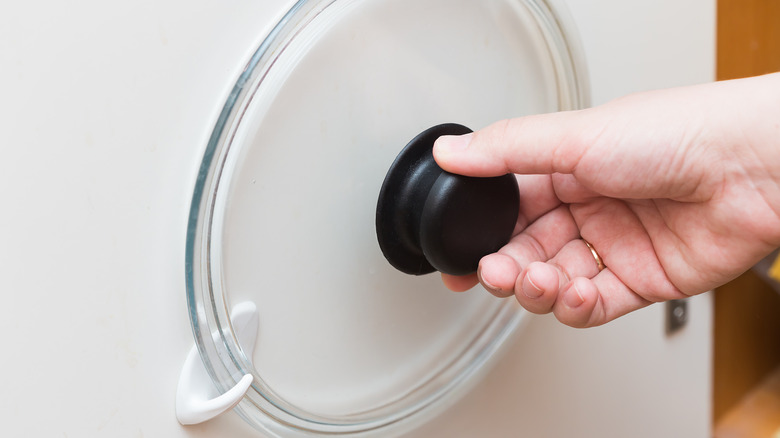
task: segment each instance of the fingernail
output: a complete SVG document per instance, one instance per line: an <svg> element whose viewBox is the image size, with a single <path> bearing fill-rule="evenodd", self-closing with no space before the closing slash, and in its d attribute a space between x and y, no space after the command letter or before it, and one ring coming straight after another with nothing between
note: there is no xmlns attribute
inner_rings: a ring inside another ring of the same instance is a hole
<svg viewBox="0 0 780 438"><path fill-rule="evenodd" d="M573 309L579 306L585 302L582 296L575 285L569 286L564 293L563 300L564 304L568 307Z"/></svg>
<svg viewBox="0 0 780 438"><path fill-rule="evenodd" d="M451 151L458 151L466 149L472 140L473 134L469 133L464 135L456 136L441 136L437 142L442 147Z"/></svg>
<svg viewBox="0 0 780 438"><path fill-rule="evenodd" d="M478 278L482 284L489 292L494 293L501 293L502 291L501 289L493 285L485 280L482 276L482 269L480 265L477 270L477 274Z"/></svg>
<svg viewBox="0 0 780 438"><path fill-rule="evenodd" d="M530 287L524 287L523 290L525 295L529 298L535 299L541 296L543 293L542 289L535 285L533 281L531 280L530 275L526 275L525 280Z"/></svg>

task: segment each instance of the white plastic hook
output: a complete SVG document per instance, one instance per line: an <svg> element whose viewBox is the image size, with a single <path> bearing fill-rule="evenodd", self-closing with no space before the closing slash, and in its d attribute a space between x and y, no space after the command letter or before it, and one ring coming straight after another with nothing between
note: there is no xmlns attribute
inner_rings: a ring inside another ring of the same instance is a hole
<svg viewBox="0 0 780 438"><path fill-rule="evenodd" d="M244 375L234 387L219 396L215 387L203 364L196 346L192 347L184 363L178 384L176 400L176 413L178 421L184 425L198 424L209 420L233 408L241 401L253 382L253 376L249 374ZM251 358L253 353L258 327L258 313L255 304L251 302L244 302L235 306L231 314L231 321L239 343L246 355Z"/></svg>

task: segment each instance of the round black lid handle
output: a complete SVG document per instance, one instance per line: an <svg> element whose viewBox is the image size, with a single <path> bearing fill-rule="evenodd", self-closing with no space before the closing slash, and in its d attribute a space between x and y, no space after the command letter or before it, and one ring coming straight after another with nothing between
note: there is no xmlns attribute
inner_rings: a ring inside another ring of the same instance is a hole
<svg viewBox="0 0 780 438"><path fill-rule="evenodd" d="M456 124L441 124L425 130L409 142L390 167L380 191L376 213L376 228L379 245L385 257L396 269L411 275L421 275L436 271L454 275L465 275L475 272L482 257L498 250L511 239L519 212L519 194L516 178L511 174L487 178L466 177L444 171L436 164L432 154L433 143L442 135L460 135L472 132L469 128Z"/></svg>

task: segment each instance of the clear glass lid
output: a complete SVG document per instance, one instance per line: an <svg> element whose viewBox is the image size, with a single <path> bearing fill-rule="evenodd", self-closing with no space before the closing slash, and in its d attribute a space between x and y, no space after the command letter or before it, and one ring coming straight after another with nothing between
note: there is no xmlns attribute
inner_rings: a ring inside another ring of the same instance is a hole
<svg viewBox="0 0 780 438"><path fill-rule="evenodd" d="M523 316L513 300L499 300L478 289L458 295L445 290L437 275L414 277L395 271L383 257L376 240L374 219L377 197L386 172L398 152L418 133L435 124L452 121L477 129L501 118L579 108L587 104L585 81L569 29L563 26L559 11L545 0L298 0L254 53L230 94L210 138L197 179L189 218L186 254L187 293L190 316L200 354L216 386L225 391L247 373L254 375L254 384L237 410L245 419L268 434L287 436L329 434L383 435L423 420L449 401L486 367ZM230 307L245 300L255 302L259 313L259 330L252 358L245 354L230 323Z"/></svg>

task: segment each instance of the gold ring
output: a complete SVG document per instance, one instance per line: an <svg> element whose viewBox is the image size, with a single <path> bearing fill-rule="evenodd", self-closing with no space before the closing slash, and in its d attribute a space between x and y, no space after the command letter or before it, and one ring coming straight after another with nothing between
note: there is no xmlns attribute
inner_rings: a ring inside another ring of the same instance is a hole
<svg viewBox="0 0 780 438"><path fill-rule="evenodd" d="M593 256L597 265L599 272L605 269L605 265L603 261L595 249L589 242L584 239L582 239L585 244L588 248Z"/></svg>

